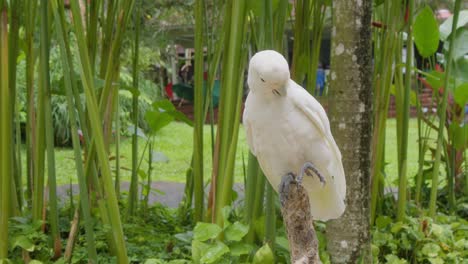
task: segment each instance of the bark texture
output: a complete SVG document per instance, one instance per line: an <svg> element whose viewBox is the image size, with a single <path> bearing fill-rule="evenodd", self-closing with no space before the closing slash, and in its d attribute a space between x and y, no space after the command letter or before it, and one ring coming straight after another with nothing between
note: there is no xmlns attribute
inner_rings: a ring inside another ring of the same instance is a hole
<svg viewBox="0 0 468 264"><path fill-rule="evenodd" d="M327 250L330 254L332 263L371 263L370 241L370 146L372 131L371 119L372 109L372 89L371 26L370 28L372 0L352 0L348 1L333 1L333 20L331 58L329 109L332 133L342 153L347 185L346 211L342 217L327 224Z"/></svg>
<svg viewBox="0 0 468 264"><path fill-rule="evenodd" d="M304 187L295 181L295 176L291 174L283 176L282 186L280 186L280 192L281 210L284 224L286 229L289 242L291 258L291 263L298 264L315 264L322 263L319 261L318 248L318 243L315 230L313 226L308 195Z"/></svg>

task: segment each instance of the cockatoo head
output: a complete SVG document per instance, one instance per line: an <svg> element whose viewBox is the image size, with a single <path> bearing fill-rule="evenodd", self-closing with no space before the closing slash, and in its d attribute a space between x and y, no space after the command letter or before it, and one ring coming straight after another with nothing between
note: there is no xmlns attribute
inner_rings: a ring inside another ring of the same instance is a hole
<svg viewBox="0 0 468 264"><path fill-rule="evenodd" d="M251 91L255 93L279 96L285 95L287 84L290 78L289 66L285 58L279 53L273 50L265 50L257 53L252 57L249 64L248 79L248 84Z"/></svg>

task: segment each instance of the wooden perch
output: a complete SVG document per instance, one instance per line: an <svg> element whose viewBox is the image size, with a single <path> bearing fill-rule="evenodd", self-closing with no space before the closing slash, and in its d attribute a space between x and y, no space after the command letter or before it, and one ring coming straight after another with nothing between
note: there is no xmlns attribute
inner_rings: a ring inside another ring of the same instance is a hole
<svg viewBox="0 0 468 264"><path fill-rule="evenodd" d="M318 242L312 221L309 199L306 191L302 185L295 180L295 175L291 173L290 174L283 176L283 180L279 188L279 192L281 204L281 210L288 237L291 257L291 263L298 264L316 264L320 263L318 252Z"/></svg>

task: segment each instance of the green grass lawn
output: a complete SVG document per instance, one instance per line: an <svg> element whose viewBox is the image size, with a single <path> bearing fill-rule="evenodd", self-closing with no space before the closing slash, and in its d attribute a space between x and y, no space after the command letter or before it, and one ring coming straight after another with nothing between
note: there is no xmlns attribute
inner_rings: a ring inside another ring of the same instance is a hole
<svg viewBox="0 0 468 264"><path fill-rule="evenodd" d="M185 182L185 173L190 164L192 149L192 128L185 124L174 122L161 130L155 139L155 151L163 152L170 160L166 163L156 163L153 176L153 181L166 181ZM77 183L73 153L72 148L56 148L56 156L57 176L58 184L61 185L72 183ZM386 154L388 164L386 169L387 177L387 183L393 183L397 177L397 163L396 151L397 147L396 138L396 124L395 119L390 119L387 123ZM417 160L418 156L417 143L417 124L416 120L410 120L408 159L408 174L411 179L417 171ZM244 130L242 126L239 135L238 147L235 172L235 182L243 182L243 157L247 161L248 147L246 143ZM128 168L131 168L131 138L122 137L121 142L121 173L123 181L129 181L131 176ZM205 126L205 142L204 146L205 160L205 179L210 179L212 166L211 157L210 126ZM142 154L145 143L143 139L139 139L139 153ZM142 169L147 170L147 157L142 164ZM115 161L111 161L111 166L115 169ZM112 156L116 147L112 146ZM24 160L25 158L24 152L22 156ZM25 161L23 161L23 166L25 166Z"/></svg>

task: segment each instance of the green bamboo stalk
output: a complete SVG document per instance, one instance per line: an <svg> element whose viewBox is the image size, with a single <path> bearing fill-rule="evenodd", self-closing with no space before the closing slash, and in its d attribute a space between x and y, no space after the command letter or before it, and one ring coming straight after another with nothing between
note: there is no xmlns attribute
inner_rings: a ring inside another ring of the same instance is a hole
<svg viewBox="0 0 468 264"><path fill-rule="evenodd" d="M14 177L15 193L16 197L15 198L18 204L17 212L22 209L23 205L22 183L21 148L21 137L19 111L19 97L17 96L16 89L17 60L19 49L19 31L21 20L20 11L22 8L23 1L14 0L10 2L10 19L9 56L9 84L11 93L13 100L11 100L12 110L14 114L12 128L15 127L15 146L13 149L14 167L13 165Z"/></svg>
<svg viewBox="0 0 468 264"><path fill-rule="evenodd" d="M84 145L87 158L86 167L84 175L87 175L83 180L83 185L80 185L80 189L83 196L88 197L86 179L87 176L90 185L93 190L91 193L97 200L98 207L100 211L100 215L104 225L110 225L108 211L102 187L97 176L97 170L95 162L95 158L94 144L91 143L92 141L88 131L88 124L82 104L73 70L70 70L71 74L65 75L71 79L71 87L79 119L80 124L84 139ZM68 42L68 32L61 30L57 30L58 32L62 32L62 39L65 44L61 46L65 49L67 59L70 63L72 60L70 45ZM89 222L87 229L87 241L94 241L94 236L92 232L92 219L88 220L87 215L91 215L88 213L84 213L85 223ZM58 10L61 18L60 25L62 29L67 27L65 20L65 11L63 5L58 4ZM109 249L112 254L115 254L116 248L113 236L110 231L106 233L109 241ZM88 252L92 252L94 247L94 242L88 242ZM82 205L82 210L90 211L87 207ZM90 253L88 254L91 256L94 254ZM80 155L80 163L82 161ZM56 20L57 23L60 22Z"/></svg>
<svg viewBox="0 0 468 264"><path fill-rule="evenodd" d="M243 72L239 73L239 69L243 69L245 56L242 48L245 25L245 13L246 1L232 1L231 8L227 8L228 11L233 13L225 18L230 18L230 26L226 40L227 53L223 62L223 66L222 87L224 87L221 96L221 100L219 109L218 134L219 139L217 143L219 150L217 159L218 163L213 166L217 169L216 190L215 200L216 206L214 214L216 223L223 227L222 208L231 202L233 179L233 164L235 157L237 142L237 134L239 126L241 96L243 89Z"/></svg>
<svg viewBox="0 0 468 264"><path fill-rule="evenodd" d="M143 212L145 213L145 216L148 216L147 211L148 213L149 197L149 196L151 192L152 174L153 168L153 161L152 163L153 157L154 143L154 139L153 137L149 139L148 150L148 162L147 177L147 181L146 185L148 189L147 188L147 192L144 196Z"/></svg>
<svg viewBox="0 0 468 264"><path fill-rule="evenodd" d="M132 95L132 116L134 125L134 129L132 137L132 171L130 187L129 193L128 208L128 215L133 216L135 212L137 200L138 186L138 173L137 169L138 151L138 138L137 134L138 126L138 100L139 78L139 69L138 65L139 55L139 48L140 20L140 16L141 4L136 3L136 10L134 19L135 27L134 47L133 58L133 87L134 91Z"/></svg>
<svg viewBox="0 0 468 264"><path fill-rule="evenodd" d="M37 94L37 110L35 126L36 126L35 142L34 147L34 174L33 187L32 210L32 217L34 221L41 220L43 215L44 197L44 183L45 139L45 93L44 84L45 74L39 74L39 86ZM40 57L40 62L42 65L44 59L43 57Z"/></svg>
<svg viewBox="0 0 468 264"><path fill-rule="evenodd" d="M250 152L249 153L247 171L246 177L245 192L245 221L249 226L249 231L244 240L248 243L254 243L255 239L255 230L254 225L257 220L261 215L263 211L264 198L265 182L265 177L262 172L260 168L257 160L255 156Z"/></svg>
<svg viewBox="0 0 468 264"><path fill-rule="evenodd" d="M96 147L96 152L101 171L104 189L107 196L107 202L111 225L115 242L117 258L119 263L128 263L128 261L120 216L117 199L113 185L108 159L103 136L102 125L95 93L93 74L92 74L88 51L86 45L85 36L81 19L79 15L79 6L77 1L71 1L72 12L74 21L75 32L79 49L79 55L80 61L79 65L84 87L88 112L88 116L93 134Z"/></svg>
<svg viewBox="0 0 468 264"><path fill-rule="evenodd" d="M400 149L399 150L401 154L399 162L399 183L398 196L397 217L397 221L403 221L406 214L407 186L407 161L408 136L410 112L410 97L412 77L413 53L413 22L414 0L408 0L407 7L409 14L407 24L407 37L406 48L407 46L405 73L404 98L403 105L402 133Z"/></svg>
<svg viewBox="0 0 468 264"><path fill-rule="evenodd" d="M221 184L222 192L217 192L220 193L216 202L220 202L217 204L216 219L218 225L223 226L224 224L222 214L222 208L230 204L232 200L232 191L234 180L234 171L235 161L237 146L239 127L240 118L241 114L241 104L240 102L235 106L234 113L234 118L233 122L238 126L234 126L230 144L227 149L228 150L227 155L226 166L222 171L224 178ZM237 87L237 98L242 98L243 88L243 82L238 82ZM245 59L247 55L245 51L240 53L241 54L240 58ZM240 75L240 80L243 80L244 73L242 72Z"/></svg>
<svg viewBox="0 0 468 264"><path fill-rule="evenodd" d="M32 0L26 0L25 5L25 29L26 61L26 99L27 97L26 110L27 114L26 121L26 164L27 172L26 170L27 183L26 198L30 208L32 205L32 198L36 161L35 147L36 143L36 126L35 122L36 116L36 111L34 105L34 67L35 63L34 42L35 24L36 10L38 1Z"/></svg>
<svg viewBox="0 0 468 264"><path fill-rule="evenodd" d="M60 47L63 71L64 73L65 86L67 102L67 106L70 115L70 119L73 149L80 191L80 202L83 215L86 234L87 250L90 263L97 263L97 255L95 245L94 234L91 214L90 209L88 190L83 167L80 142L78 136L78 130L76 124L77 119L75 113L73 91L73 85L74 81L72 79L73 75L71 55L66 39L67 33L62 26L65 24L63 5L57 3L57 1L51 1L52 9L56 19L55 22ZM76 105L82 104L77 100Z"/></svg>
<svg viewBox="0 0 468 264"><path fill-rule="evenodd" d="M114 187L117 197L118 201L120 198L120 181L121 183L120 176L120 141L121 143L120 136L121 127L120 116L120 104L119 93L118 90L115 94L115 101L116 105L115 114L115 128L116 132L115 137L115 176Z"/></svg>
<svg viewBox="0 0 468 264"><path fill-rule="evenodd" d="M293 55L291 69L291 78L297 82L301 84L304 79L310 59L310 40L309 27L311 10L311 0L297 0L295 2L295 6L296 14L295 12L294 32ZM300 63L302 58L304 58L302 64ZM304 34L305 31L308 34Z"/></svg>
<svg viewBox="0 0 468 264"><path fill-rule="evenodd" d="M308 63L309 68L307 73L307 90L313 95L315 94L317 73L318 66L320 57L320 53L322 40L322 35L324 27L325 17L327 6L323 0L317 0L311 2L312 28L312 39L311 37L312 45L312 49L309 48L311 53L310 56L310 63Z"/></svg>
<svg viewBox="0 0 468 264"><path fill-rule="evenodd" d="M280 0L277 8L275 12L273 21L274 25L273 30L273 34L275 46L275 50L276 50L281 53L284 49L283 47L284 45L284 31L287 19L289 14L288 13L289 8L288 10L289 1L287 0Z"/></svg>
<svg viewBox="0 0 468 264"><path fill-rule="evenodd" d="M400 2L385 1L382 10L385 12L382 20L385 27L377 30L382 31L381 37L376 39L376 43L380 43L380 47L375 50L380 52L375 57L375 71L373 83L374 91L374 103L375 107L374 122L374 128L371 146L372 144L371 170L372 180L371 203L371 225L375 219L379 198L383 195L382 191L383 181L383 171L385 160L385 132L390 94L390 89L394 73L392 66L394 62L394 55L396 51L397 40L395 33L397 30L397 23L395 18L400 16L401 9Z"/></svg>
<svg viewBox="0 0 468 264"><path fill-rule="evenodd" d="M49 37L49 27L48 16L49 18L48 4L48 0L41 0L41 21L40 44L40 67L42 78L42 82L41 89L43 89L45 132L47 155L47 167L49 187L49 204L50 208L49 221L51 228L51 235L54 242L54 259L60 258L61 253L61 243L58 225L58 213L57 198L56 179L55 166L54 143L54 132L52 118L50 84L49 57L50 40Z"/></svg>
<svg viewBox="0 0 468 264"><path fill-rule="evenodd" d="M98 47L97 43L98 21L99 8L101 5L100 1L101 2L103 0L92 0L94 1L89 1L89 10L87 11L88 19L89 22L87 26L87 34L88 46L90 57L90 62L94 72L95 63L96 59L97 47Z"/></svg>
<svg viewBox="0 0 468 264"><path fill-rule="evenodd" d="M104 87L100 96L99 101L100 113L104 116L105 109L113 109L112 102L112 96L109 96L115 91L117 86L113 86L114 79L118 70L118 63L120 50L124 34L135 0L123 1L117 13L118 17L117 22L117 27L115 30L115 35L111 42L109 57L107 61L101 63L106 63L105 70L106 68L105 75L100 77L105 77ZM112 121L104 119L104 120L108 127Z"/></svg>
<svg viewBox="0 0 468 264"><path fill-rule="evenodd" d="M203 155L203 129L205 117L203 87L204 59L203 41L204 37L204 32L203 28L204 24L204 16L203 12L204 2L203 0L196 0L195 3L194 13L195 19L195 63L194 67L195 71L194 104L194 109L193 154L193 161L194 199L194 221L201 221L203 216L204 207L203 172L204 172L203 167L204 160Z"/></svg>
<svg viewBox="0 0 468 264"><path fill-rule="evenodd" d="M102 1L103 5L108 4L102 7L103 13L105 9L107 12L105 17L106 18L102 20L103 24L102 29L103 27L103 34L101 50L101 62L100 67L99 76L103 77L105 76L107 63L110 53L112 40L114 36L114 32L115 16L118 5L118 1Z"/></svg>
<svg viewBox="0 0 468 264"><path fill-rule="evenodd" d="M12 121L12 114L10 106L10 96L8 60L8 9L6 1L2 0L0 3L0 188L1 192L0 211L0 260L6 260L8 257L8 221L10 214L10 207L11 195L10 190L11 184L12 162L11 158L12 140L12 129L11 125Z"/></svg>
<svg viewBox="0 0 468 264"><path fill-rule="evenodd" d="M432 175L432 184L430 196L429 207L429 216L434 218L436 213L436 209L437 196L439 181L439 169L441 161L441 154L443 146L444 137L444 133L446 118L446 113L448 97L449 83L450 74L452 69L453 64L452 60L455 40L456 34L455 34L457 26L460 11L461 1L459 0L455 0L453 22L451 32L450 41L446 65L444 83L444 89L442 98L442 101L438 110L439 114L439 122L438 133L434 163Z"/></svg>

